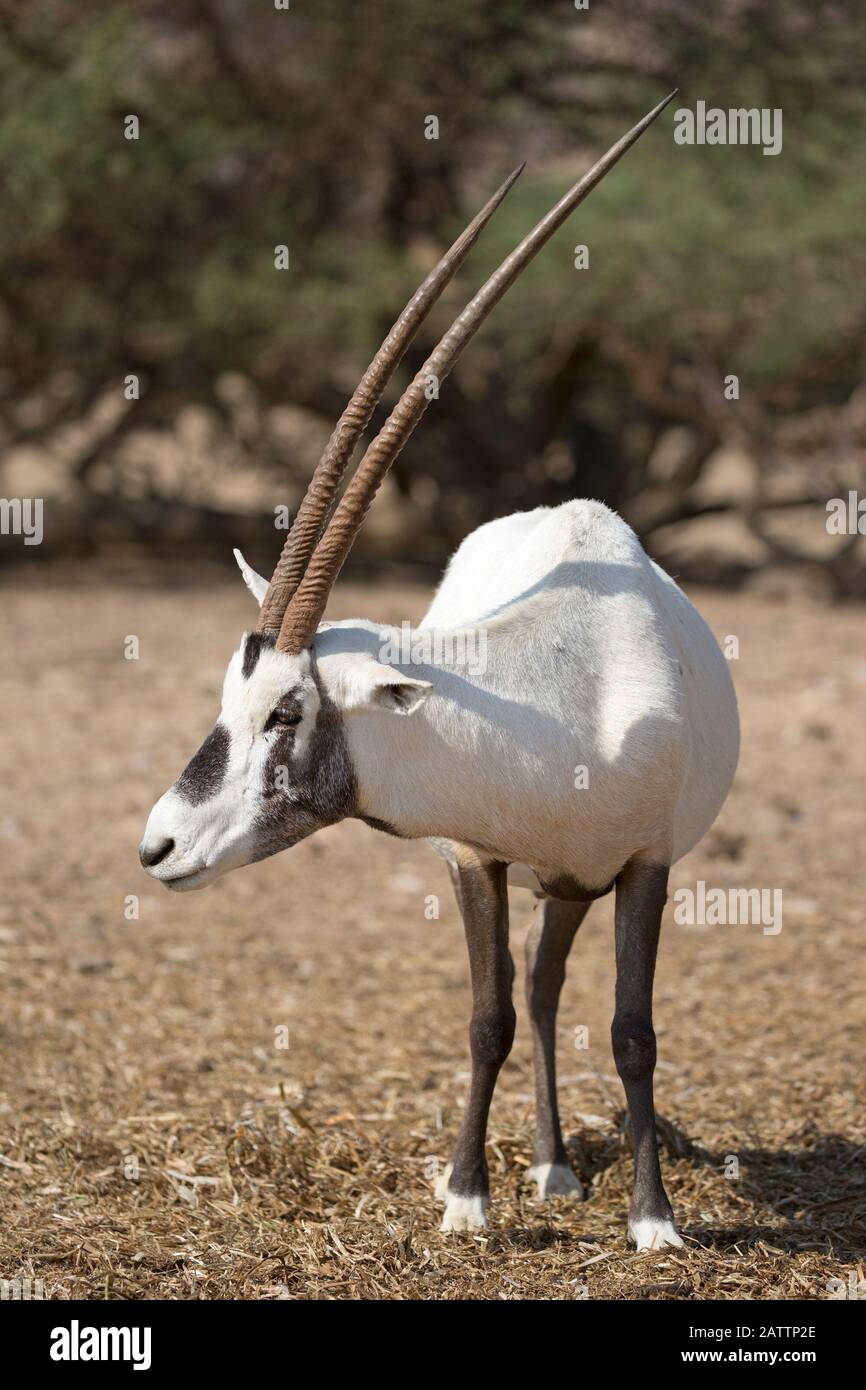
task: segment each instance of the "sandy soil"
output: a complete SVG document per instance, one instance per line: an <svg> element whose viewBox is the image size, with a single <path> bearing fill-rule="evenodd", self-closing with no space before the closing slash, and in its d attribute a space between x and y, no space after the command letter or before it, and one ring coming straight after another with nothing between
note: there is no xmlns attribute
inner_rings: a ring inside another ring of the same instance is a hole
<svg viewBox="0 0 866 1390"><path fill-rule="evenodd" d="M784 928L678 926L668 905L657 980L658 1096L666 1178L687 1250L637 1256L624 1240L630 1165L609 1041L613 980L610 900L595 905L573 951L558 1024L562 1109L574 1164L589 1186L589 1201L538 1203L522 1182L532 1143L531 1060L520 996L517 1044L498 1085L489 1132L492 1230L476 1238L439 1235L430 1179L447 1156L466 1089L469 998L464 942L445 869L423 844L399 843L351 821L196 895L162 894L141 873L135 853L147 812L212 726L225 662L251 612L239 584L179 591L101 586L6 589L3 603L0 978L3 1035L0 1104L0 1277L41 1279L46 1297L257 1298L827 1298L827 1281L862 1266L866 1248L862 868L866 644L863 613L724 593L697 596L717 635L736 634L745 748L735 789L712 835L674 871L673 883L783 889ZM422 590L361 592L344 585L333 613L417 617L426 599ZM511 925L518 963L534 900L516 892ZM140 660L123 659L124 637L140 638ZM424 916L429 894L442 902L438 921ZM588 1028L589 1048L575 1048L578 1028Z"/></svg>

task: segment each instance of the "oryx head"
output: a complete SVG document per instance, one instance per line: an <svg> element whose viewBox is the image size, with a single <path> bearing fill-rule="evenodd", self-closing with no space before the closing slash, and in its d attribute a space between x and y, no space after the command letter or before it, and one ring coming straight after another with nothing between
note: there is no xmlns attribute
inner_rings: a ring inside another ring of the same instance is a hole
<svg viewBox="0 0 866 1390"><path fill-rule="evenodd" d="M269 583L254 573L236 552L245 580L261 605L256 630L245 635L227 667L218 722L176 782L153 807L139 852L146 871L176 891L203 886L228 870L268 856L345 817L363 813L346 734L348 718L412 713L431 687L377 660L371 624L320 626L328 596L381 481L459 355L492 308L551 235L671 100L673 92L603 156L508 256L445 333L368 448L335 507L335 500L354 448L399 361L427 313L522 170L521 164L479 213L421 285L392 328L346 408L315 471Z"/></svg>
<svg viewBox="0 0 866 1390"><path fill-rule="evenodd" d="M264 627L244 634L226 669L220 713L216 725L173 786L157 802L150 815L139 853L147 872L176 892L203 886L230 869L256 861L291 846L322 827L362 812L344 720L367 713L410 714L429 692L429 685L375 659L378 630L374 624L324 625L319 631L319 645L331 636L330 649L320 653L312 643L295 652ZM235 552L249 588L261 599L269 586Z"/></svg>

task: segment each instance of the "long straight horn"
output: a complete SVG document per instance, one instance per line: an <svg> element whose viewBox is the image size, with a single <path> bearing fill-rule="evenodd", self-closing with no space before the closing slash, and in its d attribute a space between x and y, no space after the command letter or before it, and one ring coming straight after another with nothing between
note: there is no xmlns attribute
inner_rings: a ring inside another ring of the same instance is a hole
<svg viewBox="0 0 866 1390"><path fill-rule="evenodd" d="M621 138L535 227L496 270L448 330L403 395L360 462L315 551L298 588L285 613L276 646L287 652L300 652L311 642L324 612L328 595L367 511L387 471L407 441L427 407L431 380L439 385L453 368L458 356L498 301L544 244L677 94L676 89Z"/></svg>
<svg viewBox="0 0 866 1390"><path fill-rule="evenodd" d="M358 438L366 428L388 382L426 316L468 254L479 235L525 167L522 163L504 182L424 280L393 325L342 414L317 465L277 563L260 610L258 631L278 633L289 600L297 590L323 529Z"/></svg>

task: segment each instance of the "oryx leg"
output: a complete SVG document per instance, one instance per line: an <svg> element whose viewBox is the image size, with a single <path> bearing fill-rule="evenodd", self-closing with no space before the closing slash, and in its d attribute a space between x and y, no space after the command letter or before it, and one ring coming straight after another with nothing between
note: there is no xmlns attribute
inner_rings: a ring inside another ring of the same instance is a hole
<svg viewBox="0 0 866 1390"><path fill-rule="evenodd" d="M667 894L668 867L634 860L623 869L616 881L615 931L616 945L616 1004L612 1030L614 1060L626 1094L633 1139L635 1174L628 1224L629 1236L641 1250L683 1245L673 1223L673 1213L661 1180L653 1095L653 1076L656 1059L656 1042L652 1019L652 996L655 965L662 914Z"/></svg>
<svg viewBox="0 0 866 1390"><path fill-rule="evenodd" d="M576 933L590 906L590 902L564 901L549 898L544 901L541 919L534 921L526 940L526 997L532 1029L536 1096L536 1135L532 1161L526 1176L537 1183L539 1197L545 1198L555 1194L583 1195L583 1190L568 1161L561 1131L556 1085L556 1020L560 993L565 977L565 963Z"/></svg>
<svg viewBox="0 0 866 1390"><path fill-rule="evenodd" d="M490 860L463 846L455 846L460 901L468 947L473 1001L470 1029L471 1081L463 1120L448 1169L436 1189L445 1203L442 1231L486 1229L489 1182L485 1151L486 1128L490 1104L500 1068L511 1050L516 1023L511 995L514 970L508 947L508 903L505 865Z"/></svg>

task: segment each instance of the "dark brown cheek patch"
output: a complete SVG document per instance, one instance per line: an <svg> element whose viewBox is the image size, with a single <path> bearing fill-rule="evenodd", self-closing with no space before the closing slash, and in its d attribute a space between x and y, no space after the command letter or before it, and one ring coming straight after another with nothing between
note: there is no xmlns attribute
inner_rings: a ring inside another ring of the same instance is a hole
<svg viewBox="0 0 866 1390"><path fill-rule="evenodd" d="M288 783L294 782L297 778L292 765L297 730L293 728L280 727L279 736L274 739L265 764L262 791L262 801L266 803L275 797L279 798L283 796ZM269 720L266 729L273 726Z"/></svg>
<svg viewBox="0 0 866 1390"><path fill-rule="evenodd" d="M340 714L318 685L321 704L305 755L299 761L294 755L295 730L285 729L274 741L265 766L262 802L256 822L259 843L253 858L260 859L296 843L316 830L356 814L357 787ZM288 795L284 784L288 780Z"/></svg>
<svg viewBox="0 0 866 1390"><path fill-rule="evenodd" d="M175 790L193 805L200 804L214 795L219 789L225 777L230 749L230 736L226 727L218 723L191 760L175 785Z"/></svg>

